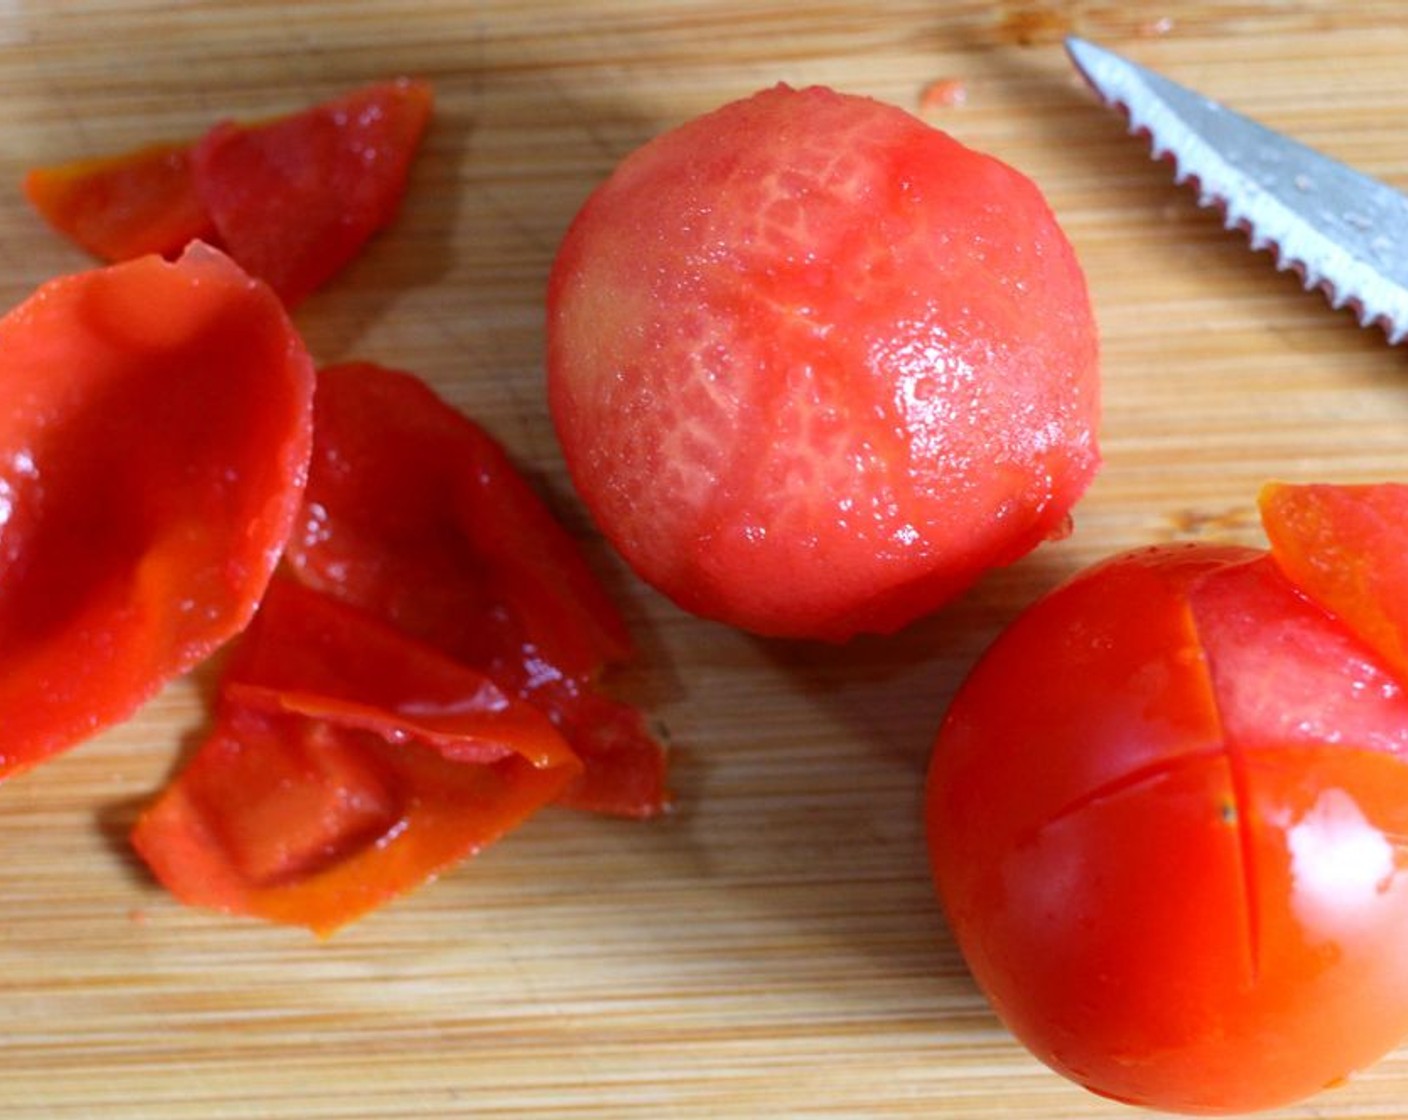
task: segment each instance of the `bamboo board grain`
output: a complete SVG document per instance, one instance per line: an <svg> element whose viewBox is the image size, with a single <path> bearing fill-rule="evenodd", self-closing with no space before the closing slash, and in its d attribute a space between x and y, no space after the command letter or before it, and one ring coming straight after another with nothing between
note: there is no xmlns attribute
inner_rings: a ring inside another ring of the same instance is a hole
<svg viewBox="0 0 1408 1120"><path fill-rule="evenodd" d="M1120 547L1176 538L1258 542L1252 499L1263 478L1408 478L1408 377L1403 356L1301 290L1201 210L1078 85L1057 43L1071 29L1160 67L1371 172L1408 186L1408 4L851 2L396 0L3 0L0 4L0 300L9 306L45 277L88 263L41 228L17 192L25 166L198 131L219 116L267 116L395 72L425 75L437 86L438 112L401 217L350 271L298 312L319 360L364 357L415 370L501 437L563 514L625 605L646 654L623 686L654 713L674 742L678 813L646 826L552 812L440 882L319 945L305 934L180 909L145 878L124 847L127 826L201 724L199 681L174 684L129 723L0 790L0 1115L18 1118L758 1117L1115 1117L1129 1113L1045 1073L1000 1027L967 978L930 893L917 811L927 749L945 703L976 653L1021 606L1075 568ZM1075 535L990 578L956 606L900 635L838 649L759 641L685 617L629 577L596 538L567 485L542 402L540 293L554 247L577 205L620 156L663 127L775 81L828 83L891 100L1021 167L1043 186L1086 263L1104 333L1106 470L1078 510ZM1408 1047L1358 1079L1280 1117L1385 1118L1408 1114ZM963 104L921 109L921 91L936 78L962 82Z"/></svg>

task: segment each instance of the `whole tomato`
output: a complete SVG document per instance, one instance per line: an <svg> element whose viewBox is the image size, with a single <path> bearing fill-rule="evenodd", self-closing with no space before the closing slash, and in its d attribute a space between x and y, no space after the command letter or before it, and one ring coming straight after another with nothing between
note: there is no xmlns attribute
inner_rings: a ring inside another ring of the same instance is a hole
<svg viewBox="0 0 1408 1120"><path fill-rule="evenodd" d="M1404 489L1272 487L1262 501L1275 551L1197 545L1159 546L1123 554L1080 574L1027 611L999 637L958 692L936 741L925 807L932 865L949 923L976 979L1008 1026L1041 1060L1097 1093L1140 1105L1185 1112L1239 1112L1285 1104L1335 1083L1378 1058L1408 1034L1408 707L1401 670L1353 620L1371 616L1381 637L1404 621L1403 593L1378 607L1349 600L1387 591L1379 576L1401 563L1379 510L1408 510ZM1331 575L1321 559L1356 557L1357 579ZM1333 614L1318 598L1328 588L1341 610ZM1308 569L1322 574L1295 583L1286 575Z"/></svg>
<svg viewBox="0 0 1408 1120"><path fill-rule="evenodd" d="M779 86L686 123L634 151L588 199L566 235L552 270L548 295L547 358L551 410L574 484L607 537L644 579L693 612L764 634L841 640L861 631L891 631L948 600L992 566L1012 561L1059 531L1098 466L1096 332L1082 270L1045 200L1030 179L890 105L830 90Z"/></svg>

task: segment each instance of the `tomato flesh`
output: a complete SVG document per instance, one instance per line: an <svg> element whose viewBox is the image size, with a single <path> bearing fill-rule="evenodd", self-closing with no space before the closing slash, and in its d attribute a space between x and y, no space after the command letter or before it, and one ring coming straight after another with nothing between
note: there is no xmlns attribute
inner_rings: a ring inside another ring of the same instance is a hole
<svg viewBox="0 0 1408 1120"><path fill-rule="evenodd" d="M1076 577L1027 611L995 643L960 689L936 742L927 795L927 822L934 875L955 937L998 1013L1039 1058L1097 1093L1164 1110L1226 1114L1281 1105L1309 1095L1376 1060L1408 1033L1408 960L1400 950L1408 919L1408 701L1401 681L1359 636L1301 592L1265 553L1201 546L1159 546L1115 558Z"/></svg>
<svg viewBox="0 0 1408 1120"><path fill-rule="evenodd" d="M890 106L828 90L777 87L687 123L634 151L588 199L562 242L549 283L547 357L551 409L573 481L607 536L641 575L689 610L767 634L840 639L864 630L891 631L957 594L988 567L1012 561L1060 529L1098 465L1096 335L1084 281L1073 252L1036 187L1022 175Z"/></svg>

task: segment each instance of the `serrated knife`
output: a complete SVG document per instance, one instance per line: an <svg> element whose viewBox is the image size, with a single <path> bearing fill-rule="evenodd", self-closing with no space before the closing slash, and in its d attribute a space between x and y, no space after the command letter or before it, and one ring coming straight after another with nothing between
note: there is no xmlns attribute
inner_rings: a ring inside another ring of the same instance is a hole
<svg viewBox="0 0 1408 1120"><path fill-rule="evenodd" d="M1394 345L1408 338L1408 197L1393 188L1110 51L1073 36L1065 44L1077 68L1106 104L1127 114L1131 133L1149 136L1154 157L1173 161L1176 183L1192 183L1198 190L1200 204L1223 211L1226 227L1245 229L1255 250L1271 250L1279 269L1299 272L1307 289L1322 289L1334 308L1349 307L1363 326L1380 325Z"/></svg>

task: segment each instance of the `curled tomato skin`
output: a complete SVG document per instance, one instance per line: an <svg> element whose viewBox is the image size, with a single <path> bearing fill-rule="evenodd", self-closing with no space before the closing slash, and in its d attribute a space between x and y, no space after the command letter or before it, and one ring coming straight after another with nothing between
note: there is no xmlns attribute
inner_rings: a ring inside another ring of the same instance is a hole
<svg viewBox="0 0 1408 1120"><path fill-rule="evenodd" d="M573 482L604 533L639 575L689 611L766 635L834 640L897 629L960 593L989 568L1015 560L1063 528L1099 465L1097 336L1085 281L1074 252L1037 187L1020 173L890 105L830 90L779 86L687 122L632 152L586 201L562 241L549 280L546 359L551 412Z"/></svg>
<svg viewBox="0 0 1408 1120"><path fill-rule="evenodd" d="M1391 1050L1408 1030L1408 845L1408 697L1400 680L1358 635L1299 591L1265 552L1193 545L1156 547L1119 556L1084 572L1030 608L998 638L957 694L936 741L925 802L931 862L951 928L977 980L1006 1024L1041 1060L1097 1093L1143 1106L1192 1113L1237 1113L1287 1104L1337 1082Z"/></svg>
<svg viewBox="0 0 1408 1120"><path fill-rule="evenodd" d="M650 734L638 710L606 694L603 677L633 652L626 623L572 538L495 439L412 374L366 362L349 362L320 370L313 453L302 518L288 546L289 568L307 585L352 604L492 678L504 690L549 714L583 762L583 770L563 792L559 801L576 808L638 818L658 816L668 807L665 749Z"/></svg>
<svg viewBox="0 0 1408 1120"><path fill-rule="evenodd" d="M363 612L277 575L249 629L242 635L221 677L215 725L198 750L138 820L132 835L133 846L163 884L184 903L308 928L324 937L496 841L558 795L581 767L550 720L530 704L507 695L484 676Z"/></svg>
<svg viewBox="0 0 1408 1120"><path fill-rule="evenodd" d="M1408 523L1408 485L1391 482L1349 485L1319 483L1297 484L1270 482L1263 487L1257 501L1276 562L1309 597L1345 619L1403 677L1408 678L1408 555L1402 545L1402 526Z"/></svg>
<svg viewBox="0 0 1408 1120"><path fill-rule="evenodd" d="M0 321L0 760L0 776L14 774L130 715L166 681L189 669L246 626L279 560L300 504L311 448L314 371L310 357L276 296L217 251L197 242L173 263L154 256L53 280Z"/></svg>

